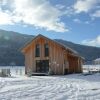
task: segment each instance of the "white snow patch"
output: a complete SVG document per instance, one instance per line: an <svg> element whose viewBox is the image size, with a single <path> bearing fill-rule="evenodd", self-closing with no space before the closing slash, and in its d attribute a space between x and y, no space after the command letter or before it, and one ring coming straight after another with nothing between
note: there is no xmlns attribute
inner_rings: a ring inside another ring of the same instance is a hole
<svg viewBox="0 0 100 100"><path fill-rule="evenodd" d="M100 100L100 74L96 74L90 75L85 76L81 74L71 74L73 75L59 76L37 76L29 77L23 76L19 77L5 78L0 78L0 100Z"/></svg>

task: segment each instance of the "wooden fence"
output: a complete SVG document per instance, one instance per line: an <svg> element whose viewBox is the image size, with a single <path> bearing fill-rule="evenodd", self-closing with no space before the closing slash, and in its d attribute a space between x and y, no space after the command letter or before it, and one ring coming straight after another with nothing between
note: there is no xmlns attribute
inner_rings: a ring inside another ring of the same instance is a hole
<svg viewBox="0 0 100 100"><path fill-rule="evenodd" d="M25 67L23 66L0 66L0 75L5 74L3 75L8 75L9 77L9 75L13 76L20 75L25 75Z"/></svg>

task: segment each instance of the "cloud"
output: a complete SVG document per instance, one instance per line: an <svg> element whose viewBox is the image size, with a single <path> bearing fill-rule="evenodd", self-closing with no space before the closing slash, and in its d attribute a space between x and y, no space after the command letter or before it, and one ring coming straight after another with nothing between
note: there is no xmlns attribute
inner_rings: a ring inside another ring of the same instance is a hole
<svg viewBox="0 0 100 100"><path fill-rule="evenodd" d="M93 17L98 17L99 19L100 15L100 10L96 10L98 11L94 11L96 12L91 15Z"/></svg>
<svg viewBox="0 0 100 100"><path fill-rule="evenodd" d="M77 23L81 23L81 20L76 18L77 19L73 19L73 21Z"/></svg>
<svg viewBox="0 0 100 100"><path fill-rule="evenodd" d="M76 18L72 20L75 21L73 22L80 24L90 24L90 22L88 21L83 21L77 18Z"/></svg>
<svg viewBox="0 0 100 100"><path fill-rule="evenodd" d="M76 13L86 12L84 13L86 13L95 8L98 3L100 3L100 0L77 0L77 1L74 5L73 7Z"/></svg>
<svg viewBox="0 0 100 100"><path fill-rule="evenodd" d="M2 12L0 9L0 25L11 24L13 24L12 20L11 16L12 17L8 12Z"/></svg>
<svg viewBox="0 0 100 100"><path fill-rule="evenodd" d="M83 40L82 43L83 44L91 46L95 46L100 47L100 35L98 36L94 39Z"/></svg>
<svg viewBox="0 0 100 100"><path fill-rule="evenodd" d="M10 0L10 4L7 0L6 3L1 3L0 4L2 5L0 9L1 9L0 12L0 24L9 24L22 23L30 25L32 25L37 28L43 28L47 30L59 32L63 32L68 31L68 27L67 29L65 23L61 21L61 18L64 14L64 12L55 6L52 5L49 1L45 0L29 0L31 1L27 0ZM3 9L4 7L5 5L7 9ZM2 2L5 1L3 0L2 0ZM6 12L8 11L9 13Z"/></svg>

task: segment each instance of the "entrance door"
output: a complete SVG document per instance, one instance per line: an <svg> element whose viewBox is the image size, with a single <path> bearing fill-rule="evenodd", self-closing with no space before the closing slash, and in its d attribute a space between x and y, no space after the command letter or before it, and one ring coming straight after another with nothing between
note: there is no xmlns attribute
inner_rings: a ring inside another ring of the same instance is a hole
<svg viewBox="0 0 100 100"><path fill-rule="evenodd" d="M45 73L49 71L49 60L36 60L36 72L38 72Z"/></svg>

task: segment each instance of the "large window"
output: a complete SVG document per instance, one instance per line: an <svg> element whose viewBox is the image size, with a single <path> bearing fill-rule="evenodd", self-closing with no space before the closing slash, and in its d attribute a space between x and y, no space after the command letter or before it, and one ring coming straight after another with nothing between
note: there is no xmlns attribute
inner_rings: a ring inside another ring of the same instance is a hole
<svg viewBox="0 0 100 100"><path fill-rule="evenodd" d="M35 51L35 55L36 57L40 57L40 45L38 44L37 43Z"/></svg>
<svg viewBox="0 0 100 100"><path fill-rule="evenodd" d="M44 49L45 53L44 52L46 58L47 57L49 56L49 47L47 43L44 45Z"/></svg>
<svg viewBox="0 0 100 100"><path fill-rule="evenodd" d="M41 72L45 73L49 71L49 60L36 60L36 72Z"/></svg>

